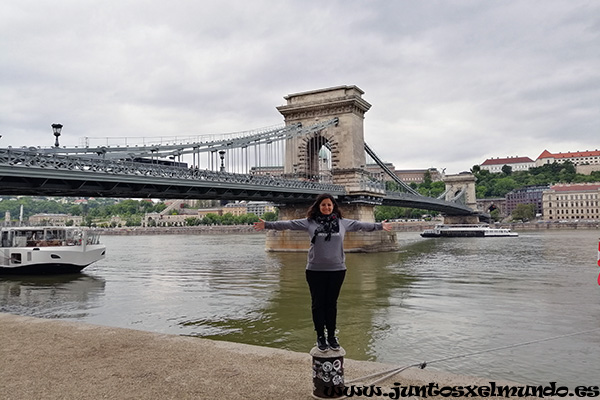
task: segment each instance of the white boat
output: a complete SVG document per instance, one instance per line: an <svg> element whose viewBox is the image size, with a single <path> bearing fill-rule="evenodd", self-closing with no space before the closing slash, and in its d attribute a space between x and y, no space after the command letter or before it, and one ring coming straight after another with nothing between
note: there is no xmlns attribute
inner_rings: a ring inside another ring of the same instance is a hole
<svg viewBox="0 0 600 400"><path fill-rule="evenodd" d="M447 225L441 224L436 226L432 229L426 229L421 234L422 237L514 237L518 236L518 233L514 232L507 228L492 228L486 224L463 224Z"/></svg>
<svg viewBox="0 0 600 400"><path fill-rule="evenodd" d="M72 273L80 272L85 267L105 257L106 247L99 242L99 233L86 228L72 227L1 227L0 232L0 275L11 274L49 274Z"/></svg>

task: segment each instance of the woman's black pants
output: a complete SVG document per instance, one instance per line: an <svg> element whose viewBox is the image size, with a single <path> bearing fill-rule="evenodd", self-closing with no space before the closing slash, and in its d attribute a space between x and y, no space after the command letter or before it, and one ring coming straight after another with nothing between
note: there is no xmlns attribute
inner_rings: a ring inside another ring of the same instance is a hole
<svg viewBox="0 0 600 400"><path fill-rule="evenodd" d="M329 336L334 336L336 328L337 306L337 301L346 272L345 270L337 271L318 271L306 270L306 279L309 286L311 297L311 303L313 323L318 336L323 336L326 328Z"/></svg>

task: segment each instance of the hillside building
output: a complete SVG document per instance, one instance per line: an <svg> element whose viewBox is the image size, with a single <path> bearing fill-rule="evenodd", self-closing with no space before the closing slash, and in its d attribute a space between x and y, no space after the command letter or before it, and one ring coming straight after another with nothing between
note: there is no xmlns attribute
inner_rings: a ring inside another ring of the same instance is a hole
<svg viewBox="0 0 600 400"><path fill-rule="evenodd" d="M571 161L575 165L596 165L600 166L600 150L588 151L589 150L563 153L551 153L545 149L537 159L535 165L539 166L556 162L561 163L567 161Z"/></svg>
<svg viewBox="0 0 600 400"><path fill-rule="evenodd" d="M502 168L506 165L512 168L512 172L521 171L526 171L531 168L536 166L536 162L528 157L524 157L514 156L516 157L497 158L493 158L485 160L479 167L483 170L487 170L491 173L498 173L502 172Z"/></svg>

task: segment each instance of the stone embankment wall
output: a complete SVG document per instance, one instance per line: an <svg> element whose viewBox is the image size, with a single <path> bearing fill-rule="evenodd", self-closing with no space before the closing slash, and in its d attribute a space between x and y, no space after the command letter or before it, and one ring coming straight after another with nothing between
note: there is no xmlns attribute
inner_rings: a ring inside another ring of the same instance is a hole
<svg viewBox="0 0 600 400"><path fill-rule="evenodd" d="M515 231L549 230L557 230L561 229L568 230L580 229L589 230L596 230L600 229L600 222L554 222L541 221L537 222L517 223L503 223L494 225L494 227L505 228L509 228Z"/></svg>
<svg viewBox="0 0 600 400"><path fill-rule="evenodd" d="M528 231L551 230L572 230L576 229L595 230L600 230L600 221L596 222L561 222L533 221L535 222L517 223L504 223L490 224L491 227L498 228L508 228L515 231ZM413 222L405 223L399 222L397 223L392 223L395 231L400 232L420 232L424 230L433 228L436 224L431 222Z"/></svg>
<svg viewBox="0 0 600 400"><path fill-rule="evenodd" d="M191 235L212 234L237 234L260 233L255 231L252 225L216 225L214 226L197 226L175 227L138 227L116 228L101 228L97 230L100 234L105 235L166 235L187 234Z"/></svg>
<svg viewBox="0 0 600 400"><path fill-rule="evenodd" d="M254 230L252 225L217 225L213 226L166 227L139 227L117 228L101 228L97 230L103 235L159 235L182 234L198 235L205 234L244 234L253 233L262 234L265 232L258 232ZM509 228L515 231L520 231L572 229L600 230L600 222L568 222L564 223L540 221L541 222L512 223L492 224L491 226L498 228ZM392 222L394 231L399 232L421 232L426 229L432 229L437 223L429 222ZM303 243L304 243L304 237L302 237Z"/></svg>

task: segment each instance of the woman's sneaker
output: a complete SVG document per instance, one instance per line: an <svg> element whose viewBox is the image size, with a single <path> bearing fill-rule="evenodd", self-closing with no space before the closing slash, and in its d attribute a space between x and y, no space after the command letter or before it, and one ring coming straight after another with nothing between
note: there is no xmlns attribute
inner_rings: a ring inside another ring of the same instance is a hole
<svg viewBox="0 0 600 400"><path fill-rule="evenodd" d="M318 336L317 338L317 342L316 344L319 350L323 352L327 351L329 347L328 343L325 337L326 336Z"/></svg>
<svg viewBox="0 0 600 400"><path fill-rule="evenodd" d="M332 350L336 350L336 351L340 349L340 345L338 341L337 337L333 336L327 339L329 346Z"/></svg>

